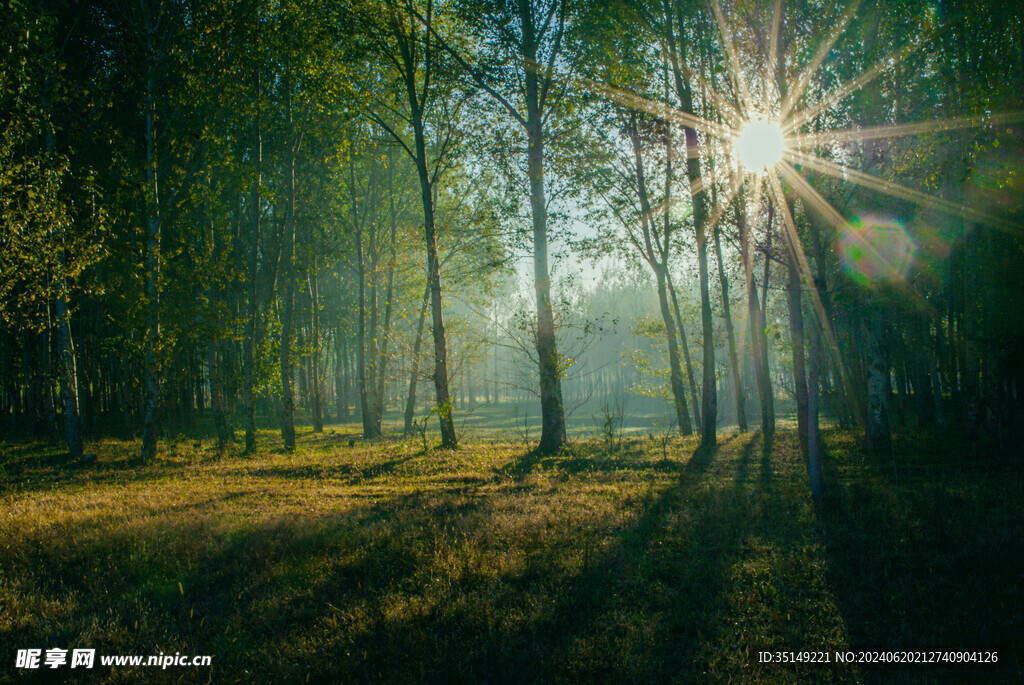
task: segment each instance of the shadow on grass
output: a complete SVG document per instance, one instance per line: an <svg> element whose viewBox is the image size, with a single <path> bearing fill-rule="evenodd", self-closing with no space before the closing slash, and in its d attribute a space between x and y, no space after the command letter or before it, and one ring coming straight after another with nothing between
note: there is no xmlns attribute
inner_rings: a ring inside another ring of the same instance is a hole
<svg viewBox="0 0 1024 685"><path fill-rule="evenodd" d="M576 443L553 455L547 455L531 449L499 471L502 475L520 483L536 470L541 469L549 473L556 474L559 479L566 480L579 476L610 475L621 472L672 474L681 473L685 467L684 463L665 454L659 459L652 455L651 443L642 439L626 441L616 449L609 449L602 443Z"/></svg>
<svg viewBox="0 0 1024 685"><path fill-rule="evenodd" d="M546 455L535 448L528 451L500 470L503 475L515 481L522 481L542 462Z"/></svg>
<svg viewBox="0 0 1024 685"><path fill-rule="evenodd" d="M173 455L159 456L150 463L141 462L133 452L128 456L100 459L87 462L69 459L66 452L31 452L5 462L0 462L0 492L13 491L28 493L65 486L89 486L161 480L194 464L187 458L177 458ZM199 463L210 461L204 458Z"/></svg>
<svg viewBox="0 0 1024 685"><path fill-rule="evenodd" d="M407 455L386 461L360 465L348 463L280 465L251 468L247 471L252 476L291 479L315 478L340 480L352 485L357 485L367 481L382 478L392 474L402 465L413 459L415 455Z"/></svg>
<svg viewBox="0 0 1024 685"><path fill-rule="evenodd" d="M693 475L701 475L707 471L719 449L718 444L710 445L701 444L693 453L686 467L687 472Z"/></svg>
<svg viewBox="0 0 1024 685"><path fill-rule="evenodd" d="M214 654L213 678L265 682L564 682L853 681L861 678L855 669L758 671L752 662L757 647L861 649L916 629L922 639L954 636L955 624L977 610L975 622L992 621L978 636L1018 640L1020 615L1019 512L947 482L906 493L861 477L843 480L831 511L816 520L807 495L806 474L792 435L782 434L772 444L771 469L765 478L766 444L756 435L725 441L709 455L658 460L642 448L608 456L592 445L550 457L527 453L493 466L500 479L453 473L430 473L430 491L400 468L406 460L380 452L359 463L326 467L345 479L390 474L388 491L381 482L336 506L267 515L259 492L223 496L230 515L186 507L100 526L87 521L32 529L0 564L10 617L0 632L0 642L94 647L102 654ZM256 463L246 467L250 475L279 477L296 484L295 499L324 474L322 468ZM119 670L95 673L98 679L182 679L182 673ZM538 488L522 484L538 468L555 476ZM996 531L984 543L969 539L986 522ZM1001 582L990 600L964 578L982 578L986 591ZM832 461L836 480L849 471L841 452ZM17 682L43 682L48 673L17 675ZM955 615L942 615L941 602L950 595ZM875 648L897 648L898 642L875 644Z"/></svg>
<svg viewBox="0 0 1024 685"><path fill-rule="evenodd" d="M829 473L833 486L820 515L821 532L828 555L829 583L840 607L853 650L998 651L998 663L866 668L868 682L974 681L1024 682L1024 543L1023 491L1019 482L1004 477L1000 470L970 465L968 473L949 459L950 446L921 435L916 442L903 443L899 467L915 475L913 484L901 473L899 486L894 484L891 461L864 464L861 476L835 487L844 467L863 459L856 447L848 444L832 456Z"/></svg>

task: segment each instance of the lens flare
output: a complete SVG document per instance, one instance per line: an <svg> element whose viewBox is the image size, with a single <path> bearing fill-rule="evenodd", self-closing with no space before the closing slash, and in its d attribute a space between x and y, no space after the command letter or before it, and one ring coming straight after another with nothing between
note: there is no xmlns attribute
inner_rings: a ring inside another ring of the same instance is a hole
<svg viewBox="0 0 1024 685"><path fill-rule="evenodd" d="M775 122L764 120L757 120L747 123L741 131L736 141L735 148L740 162L748 171L758 171L771 167L781 159L784 149L783 135L780 126Z"/></svg>
<svg viewBox="0 0 1024 685"><path fill-rule="evenodd" d="M839 237L839 249L844 268L854 281L866 286L881 283L894 283L905 277L914 257L916 246L900 222L867 216L854 218Z"/></svg>

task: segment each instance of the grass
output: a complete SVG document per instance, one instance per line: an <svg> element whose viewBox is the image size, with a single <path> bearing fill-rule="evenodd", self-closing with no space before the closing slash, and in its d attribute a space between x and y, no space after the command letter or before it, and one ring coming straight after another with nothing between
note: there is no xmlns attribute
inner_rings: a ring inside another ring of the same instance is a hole
<svg viewBox="0 0 1024 685"><path fill-rule="evenodd" d="M627 438L610 453L602 441L580 442L556 457L535 456L516 443L471 443L456 452L423 452L414 440L348 444L348 436L338 426L321 435L302 432L296 454L275 452L276 436L263 434L257 455L219 454L209 442L165 443L154 464L136 464L137 444L105 440L88 446L98 457L90 467L69 466L43 444L0 444L0 683L49 682L54 673L13 669L16 648L89 647L101 654L213 654L213 668L94 668L91 679L108 682L947 682L951 680L1019 682L1024 678L1024 516L1020 465L961 450L925 435L900 436L898 467L865 461L850 434L827 432L829 497L824 508L813 507L793 434L783 433L767 448L754 433L723 437L716 453L694 457L695 439ZM869 649L999 649L999 664L961 666L759 665L760 650L853 651Z"/></svg>

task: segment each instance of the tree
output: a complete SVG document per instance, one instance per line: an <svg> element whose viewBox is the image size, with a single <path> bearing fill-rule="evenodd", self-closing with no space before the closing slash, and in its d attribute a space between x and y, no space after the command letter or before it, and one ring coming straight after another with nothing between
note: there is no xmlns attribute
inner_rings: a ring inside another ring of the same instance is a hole
<svg viewBox="0 0 1024 685"><path fill-rule="evenodd" d="M400 144L414 162L419 181L424 220L423 225L427 256L427 280L430 293L432 328L434 344L434 386L443 447L453 449L458 443L454 427L453 411L449 388L448 355L444 324L440 267L438 252L433 189L449 158L456 113L447 108L452 104L447 99L456 94L438 78L443 71L435 41L433 0L427 0L421 13L413 0L385 3L385 26L376 29L377 45L394 68L405 99L405 118L413 133L411 145L399 130L371 108L367 110L370 116ZM429 112L435 105L448 116L434 124L447 131L431 158L426 139Z"/></svg>
<svg viewBox="0 0 1024 685"><path fill-rule="evenodd" d="M677 305L674 319L669 302L669 280L668 273L674 239L671 209L673 177L673 139L671 125L665 120L643 115L635 110L619 111L613 124L619 127L624 138L628 139L631 159L615 160L614 152L596 163L599 175L607 179L598 186L598 192L625 232L625 241L648 266L655 277L660 311L667 340L670 373L669 377L677 426L681 435L690 435L693 431L687 406L686 391L683 381L676 330L679 311ZM655 197L656 206L652 206L645 155L655 156L655 165L661 173L661 197ZM652 150L656 146L663 149L663 156L659 157Z"/></svg>
<svg viewBox="0 0 1024 685"><path fill-rule="evenodd" d="M545 151L550 117L556 114L567 83L556 83L556 65L563 57L569 0L484 0L464 3L461 13L479 47L479 54L463 55L451 41L438 37L439 44L458 63L466 77L491 97L521 129L526 139L527 174L531 211L534 278L537 318L536 340L542 419L542 430L537 452L547 454L556 452L566 443L565 416L561 386L562 366L558 355L551 295L551 283L548 250L548 198L545 191Z"/></svg>
<svg viewBox="0 0 1024 685"><path fill-rule="evenodd" d="M707 202L700 165L700 146L696 129L684 123L683 130L686 148L686 171L693 209L699 275L703 348L702 416L701 446L706 450L717 443L717 391L714 334L707 255ZM683 1L663 0L660 14L656 20L660 25L659 33L668 53L680 112L692 118L695 113L692 87L687 77L688 42L685 36L687 3ZM699 21L700 13L694 13Z"/></svg>

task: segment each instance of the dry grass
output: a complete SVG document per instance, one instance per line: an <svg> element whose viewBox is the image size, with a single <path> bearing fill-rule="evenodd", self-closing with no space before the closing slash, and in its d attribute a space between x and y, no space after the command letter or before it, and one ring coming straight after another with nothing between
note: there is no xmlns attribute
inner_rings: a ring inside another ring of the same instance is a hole
<svg viewBox="0 0 1024 685"><path fill-rule="evenodd" d="M694 458L695 440L629 439L611 454L600 443L581 443L559 456L540 458L508 443L475 443L455 452L424 452L413 442L358 443L350 449L347 435L302 433L296 454L274 452L275 436L266 434L256 455L220 454L208 443L167 444L153 465L134 464L137 445L112 441L90 445L98 460L90 467L65 466L39 445L0 445L0 682L46 681L51 674L13 669L15 648L91 647L99 654L213 654L211 669L96 668L90 675L101 681L266 682L724 682L1020 680L1022 676L1022 502L1020 473L992 461L964 468L962 455L936 454L921 435L904 445L897 482L889 465L864 464L849 435L829 434L832 493L827 508L817 512L807 497L806 479L790 435L780 436L767 455L758 436L727 437L715 455ZM967 648L1001 649L999 667L875 669L845 666L758 666L756 651Z"/></svg>

